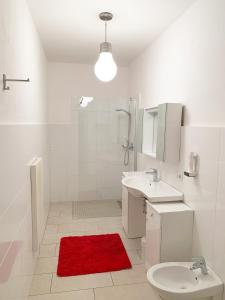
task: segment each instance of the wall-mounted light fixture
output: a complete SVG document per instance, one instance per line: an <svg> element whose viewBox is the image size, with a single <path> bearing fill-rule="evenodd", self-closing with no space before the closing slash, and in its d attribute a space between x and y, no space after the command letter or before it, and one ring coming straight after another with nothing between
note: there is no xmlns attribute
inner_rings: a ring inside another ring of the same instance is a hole
<svg viewBox="0 0 225 300"><path fill-rule="evenodd" d="M103 12L99 14L99 18L103 21L105 22L105 40L104 42L100 44L100 52L99 57L95 65L95 74L98 79L105 82L111 81L116 76L117 72L117 66L113 58L112 53L112 47L111 43L107 42L107 22L111 20L112 20L113 16L111 13L107 12Z"/></svg>
<svg viewBox="0 0 225 300"><path fill-rule="evenodd" d="M94 97L88 96L82 96L79 101L81 107L83 107L83 108L88 106L89 103L93 101Z"/></svg>

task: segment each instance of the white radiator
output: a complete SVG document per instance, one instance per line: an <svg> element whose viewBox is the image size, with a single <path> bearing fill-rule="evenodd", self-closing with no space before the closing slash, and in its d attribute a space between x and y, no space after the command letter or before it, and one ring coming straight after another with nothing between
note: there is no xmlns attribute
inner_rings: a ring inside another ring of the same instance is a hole
<svg viewBox="0 0 225 300"><path fill-rule="evenodd" d="M31 163L30 167L31 189L31 197L32 219L32 247L34 252L38 251L39 249L39 245L41 241L44 228L44 210L43 189L43 167L42 158L35 158Z"/></svg>

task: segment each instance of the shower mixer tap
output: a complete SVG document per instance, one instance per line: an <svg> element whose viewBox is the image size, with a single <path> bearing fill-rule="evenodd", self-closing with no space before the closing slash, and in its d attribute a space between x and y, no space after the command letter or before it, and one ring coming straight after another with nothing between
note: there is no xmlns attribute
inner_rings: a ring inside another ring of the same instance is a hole
<svg viewBox="0 0 225 300"><path fill-rule="evenodd" d="M132 143L127 144L129 143L125 144L127 145L123 144L122 147L124 150L130 150L132 151L134 148L134 144Z"/></svg>

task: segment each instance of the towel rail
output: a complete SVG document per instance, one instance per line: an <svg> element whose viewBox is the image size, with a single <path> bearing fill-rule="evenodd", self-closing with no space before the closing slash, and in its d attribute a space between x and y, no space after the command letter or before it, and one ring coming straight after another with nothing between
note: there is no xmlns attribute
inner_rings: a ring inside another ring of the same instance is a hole
<svg viewBox="0 0 225 300"><path fill-rule="evenodd" d="M6 77L6 74L3 74L3 90L10 90L10 88L11 87L7 86L7 82L30 82L30 79L29 78L25 79L10 79Z"/></svg>

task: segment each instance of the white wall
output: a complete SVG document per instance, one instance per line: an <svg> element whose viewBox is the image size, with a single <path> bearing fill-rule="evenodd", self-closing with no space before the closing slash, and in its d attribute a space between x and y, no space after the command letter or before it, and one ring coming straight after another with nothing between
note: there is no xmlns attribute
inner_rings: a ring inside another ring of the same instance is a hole
<svg viewBox="0 0 225 300"><path fill-rule="evenodd" d="M45 197L46 215L48 206L48 158L47 135L46 66L46 59L26 4L26 0L1 0L0 9L0 77L3 73L12 78L30 78L31 83L10 83L10 91L2 91L2 80L0 84L0 138L1 142L0 151L0 271L0 300L10 299L19 300L27 298L36 257L32 254L31 233L32 224L31 215L30 183L29 162L35 156L43 156L45 171Z"/></svg>
<svg viewBox="0 0 225 300"><path fill-rule="evenodd" d="M153 105L164 102L181 102L186 106L185 119L185 125L207 126L212 124L214 126L225 125L225 120L224 116L225 108L225 91L224 87L225 83L225 20L224 16L225 12L225 4L224 0L198 0L190 9L171 26L134 61L130 66L130 92L133 94L140 90L142 97L142 106Z"/></svg>
<svg viewBox="0 0 225 300"><path fill-rule="evenodd" d="M153 106L165 102L182 102L185 106L185 125L182 129L181 160L180 164L174 165L163 163L162 168L163 179L184 192L186 201L195 211L195 217L193 247L193 255L203 255L225 281L225 191L224 187L225 177L224 169L225 121L225 10L225 2L221 0L198 0L172 25L162 34L138 57L132 62L129 69L130 73L129 92L132 96L141 93L141 107ZM182 173L187 166L187 159L190 151L196 151L200 156L200 170L198 178L194 179L185 177L179 180L178 174ZM144 155L138 154L138 169L147 169L153 166L159 167L159 162L151 159Z"/></svg>
<svg viewBox="0 0 225 300"><path fill-rule="evenodd" d="M48 90L50 129L51 173L51 201L55 202L62 201L72 201L93 200L116 199L121 197L121 187L120 180L122 170L126 170L122 162L123 155L121 145L122 139L127 133L127 118L126 114L118 116L114 109L122 107L126 109L128 102L128 95L127 91L128 83L127 68L119 68L117 78L109 83L104 83L98 80L94 74L94 69L92 65L53 63L49 63L48 68ZM94 101L86 108L80 108L79 103L80 96L94 96Z"/></svg>

